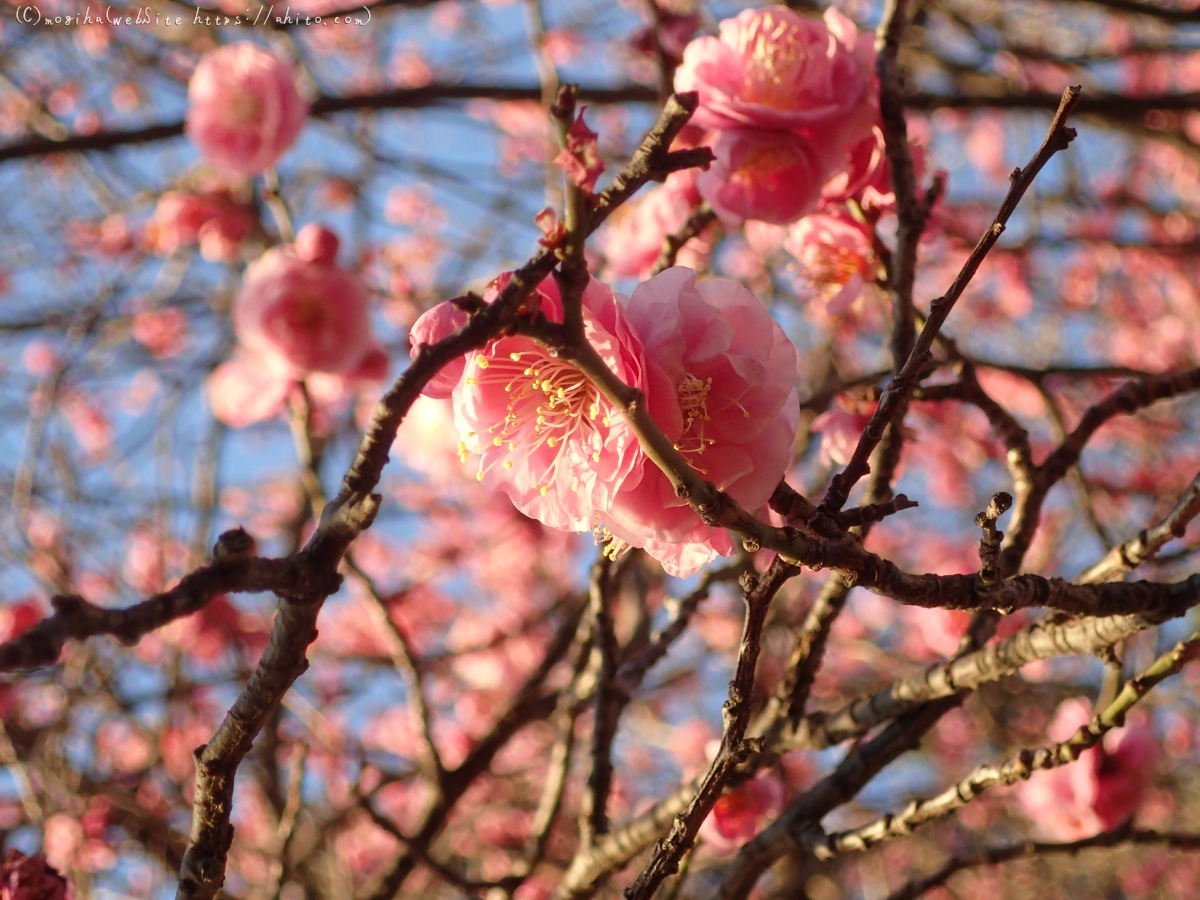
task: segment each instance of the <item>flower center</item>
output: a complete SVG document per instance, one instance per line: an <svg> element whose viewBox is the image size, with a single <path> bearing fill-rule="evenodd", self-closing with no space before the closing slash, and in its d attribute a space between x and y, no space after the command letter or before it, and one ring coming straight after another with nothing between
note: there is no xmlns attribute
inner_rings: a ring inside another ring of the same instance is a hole
<svg viewBox="0 0 1200 900"><path fill-rule="evenodd" d="M765 146L755 148L746 153L730 180L747 189L757 186L761 182L777 176L797 164L799 157L791 148L776 146Z"/></svg>
<svg viewBox="0 0 1200 900"><path fill-rule="evenodd" d="M844 286L850 282L855 275L862 275L864 271L864 261L859 254L849 248L825 245L814 258L803 266L804 274L815 284Z"/></svg>
<svg viewBox="0 0 1200 900"><path fill-rule="evenodd" d="M745 60L744 75L746 80L745 99L778 110L790 109L794 104L795 97L811 55L787 22L777 21L770 12L764 14L756 26L743 32L738 50Z"/></svg>
<svg viewBox="0 0 1200 900"><path fill-rule="evenodd" d="M231 127L242 128L258 124L262 118L262 104L258 96L251 92L243 92L241 93L234 93L232 97L228 98L226 110L226 122Z"/></svg>
<svg viewBox="0 0 1200 900"><path fill-rule="evenodd" d="M323 296L319 294L306 292L297 297L290 317L291 323L296 331L307 332L320 332L326 325L326 306Z"/></svg>
<svg viewBox="0 0 1200 900"><path fill-rule="evenodd" d="M711 377L703 381L687 373L677 389L677 397L684 420L684 425L680 438L674 446L700 474L707 474L707 470L698 465L698 458L703 455L707 447L715 443L715 439L704 437L705 422L711 421L707 406L707 398L712 386Z"/></svg>
<svg viewBox="0 0 1200 900"><path fill-rule="evenodd" d="M599 462L603 441L596 420L607 427L611 422L607 416L602 417L599 393L593 384L574 366L536 349L492 357L477 355L473 361L474 371L466 377L464 384L494 390L498 385L507 395L504 418L489 425L487 430L495 447L507 447L507 452L501 457L504 468L512 469L514 454L528 455L545 445L553 449L569 441L576 441L589 452L593 462ZM536 486L544 496L554 479L562 454L557 452ZM464 462L469 454L465 444L460 444L460 456ZM476 477L482 481L485 470L481 468Z"/></svg>

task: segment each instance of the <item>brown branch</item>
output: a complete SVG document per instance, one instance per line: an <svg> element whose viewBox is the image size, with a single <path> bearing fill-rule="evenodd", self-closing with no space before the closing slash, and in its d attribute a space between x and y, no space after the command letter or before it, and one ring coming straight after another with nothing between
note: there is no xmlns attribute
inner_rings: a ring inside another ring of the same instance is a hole
<svg viewBox="0 0 1200 900"><path fill-rule="evenodd" d="M627 697L640 685L651 668L666 655L673 643L684 634L700 603L708 598L714 585L738 579L748 568L748 561L740 560L718 569L705 571L697 587L680 600L667 599L663 605L671 611L671 617L659 632L653 634L645 647L622 663L616 677L616 688Z"/></svg>
<svg viewBox="0 0 1200 900"><path fill-rule="evenodd" d="M915 388L914 400L933 402L957 400L974 405L984 413L992 428L1007 450L1006 463L1013 481L1019 504L1030 491L1035 467L1028 432L1013 415L983 390L978 381L975 364L956 353L959 380L955 383Z"/></svg>
<svg viewBox="0 0 1200 900"><path fill-rule="evenodd" d="M886 389L846 468L834 478L821 505L823 510L840 511L854 485L869 471L868 461L888 425L894 425L905 408L910 394L931 356L933 342L953 307L1000 236L1019 202L1045 164L1058 152L1067 148L1076 131L1065 125L1066 119L1077 104L1080 95L1079 88L1072 87L1066 90L1044 141L1024 169L1015 169L1011 176L1011 185L992 224L980 239L944 296L932 300L925 325L902 368Z"/></svg>
<svg viewBox="0 0 1200 900"><path fill-rule="evenodd" d="M1193 8L1168 7L1153 3L1141 2L1141 0L1077 0L1077 2L1083 2L1101 6L1114 12L1124 13L1147 16L1175 24L1180 24L1200 22L1200 10Z"/></svg>
<svg viewBox="0 0 1200 900"><path fill-rule="evenodd" d="M918 507L918 503L901 494L889 500L869 504L841 512L826 514L783 481L777 487L769 501L770 508L785 518L789 524L801 527L826 537L837 538L841 536L840 532L853 528L871 525L899 512Z"/></svg>
<svg viewBox="0 0 1200 900"><path fill-rule="evenodd" d="M874 503L840 512L837 517L837 521L845 528L860 527L880 522L884 519L900 512L919 507L918 502L910 499L904 494L899 494L887 501Z"/></svg>
<svg viewBox="0 0 1200 900"><path fill-rule="evenodd" d="M433 716L426 698L424 675L410 640L392 618L386 602L373 579L362 570L352 556L347 556L346 565L367 591L371 614L389 647L389 656L395 669L408 678L408 696L417 733L421 736L423 755L422 765L428 779L435 790L440 791L444 782L446 770L435 740Z"/></svg>
<svg viewBox="0 0 1200 900"><path fill-rule="evenodd" d="M664 181L671 172L694 167L707 168L714 158L711 150L707 146L670 152L670 145L690 119L698 105L698 95L692 92L674 94L668 99L656 123L647 134L628 163L603 192L597 196L591 206L590 226L592 231L617 207L650 180Z"/></svg>
<svg viewBox="0 0 1200 900"><path fill-rule="evenodd" d="M50 599L55 612L13 640L0 645L0 671L12 671L52 665L57 661L67 640L83 641L93 637L107 635L126 645L135 644L143 636L175 620L199 611L217 596L225 593L278 591L293 593L298 592L312 575L311 569L294 560L248 557L216 561L185 576L177 586L124 609L100 608L75 595L57 595Z"/></svg>
<svg viewBox="0 0 1200 900"><path fill-rule="evenodd" d="M572 704L572 709L580 709L590 694L578 695L579 677L567 691L556 693L544 691L544 684L555 667L578 643L579 626L586 606L578 602L570 608L551 640L539 665L528 677L487 735L483 737L456 769L447 772L441 795L426 813L411 842L417 844L422 851L427 849L440 832L456 803L481 774L489 768L496 754L519 730L532 721L550 716L565 703ZM419 860L412 852L401 855L367 895L375 900L390 900L399 890ZM586 659L587 648L582 651Z"/></svg>
<svg viewBox="0 0 1200 900"><path fill-rule="evenodd" d="M1188 850L1200 849L1200 835L1129 829L1128 823L1117 828L1091 837L1067 843L1025 842L1011 846L991 848L970 856L952 858L935 872L925 878L911 882L888 896L887 900L913 900L925 893L942 885L957 872L976 867L1001 864L1014 860L1054 854L1076 854L1083 850L1097 847L1110 848L1124 845L1159 846L1171 849Z"/></svg>
<svg viewBox="0 0 1200 900"><path fill-rule="evenodd" d="M572 690L563 693L549 721L556 734L548 762L548 769L541 796L532 821L523 858L515 863L510 874L514 889L531 874L544 857L554 821L561 807L570 770L574 739L575 723L585 706L587 698L586 682L595 676L590 643L584 641L578 656ZM511 896L511 891L505 891L506 896Z"/></svg>
<svg viewBox="0 0 1200 900"><path fill-rule="evenodd" d="M819 749L854 737L925 702L975 688L1013 674L1028 663L1064 655L1093 655L1165 620L1136 614L1095 619L1087 618L1066 622L1038 622L1001 642L935 666L918 675L905 678L871 696L853 701L833 713L815 713L802 722L791 740L793 746ZM1142 562L1148 556L1122 549L1131 545L1157 550L1165 541L1163 534L1173 534L1197 514L1196 480L1162 521L1144 531L1141 536L1109 552L1102 561L1076 578L1077 584L1095 584L1106 580L1117 560Z"/></svg>
<svg viewBox="0 0 1200 900"><path fill-rule="evenodd" d="M1003 533L996 529L995 524L999 517L1012 506L1012 497L1008 493L1002 492L994 495L987 509L979 514L976 519L976 525L983 531L978 550L981 562L980 581L984 587L993 587L999 579L997 563Z"/></svg>
<svg viewBox="0 0 1200 900"><path fill-rule="evenodd" d="M586 786L580 809L579 825L581 846L590 846L595 836L608 833L607 805L612 785L612 743L615 737L622 700L620 692L615 689L619 651L609 604L613 586L611 577L612 561L608 556L602 554L592 567L589 594L589 611L592 618L593 646L599 660L596 685L591 755L592 770Z"/></svg>
<svg viewBox="0 0 1200 900"><path fill-rule="evenodd" d="M802 623L784 675L763 714L761 728L767 736L768 743L773 743L787 721L795 721L802 715L818 670L821 666L826 645L834 622L843 610L853 584L852 580L840 574L834 574L827 578Z"/></svg>
<svg viewBox="0 0 1200 900"><path fill-rule="evenodd" d="M902 753L917 746L924 735L944 713L959 703L959 697L951 697L928 704L919 710L892 723L875 737L859 746L845 757L835 770L791 803L780 817L741 849L724 874L713 900L745 900L761 875L782 856L803 846L802 839L829 812L850 800L887 765Z"/></svg>
<svg viewBox="0 0 1200 900"><path fill-rule="evenodd" d="M1060 95L1045 91L1031 91L1007 93L968 92L940 93L916 91L905 95L907 108L924 111L938 109L960 109L1055 110L1060 104ZM1116 121L1135 120L1140 122L1150 110L1183 111L1195 109L1200 102L1200 93L1174 92L1136 95L1104 92L1091 92L1080 98L1075 113Z"/></svg>
<svg viewBox="0 0 1200 900"><path fill-rule="evenodd" d="M351 111L423 108L478 99L540 101L542 94L540 85L453 84L437 83L417 88L404 88L345 96L319 96L311 105L312 116L320 118ZM74 135L58 141L37 137L0 147L0 162L67 152L108 151L125 146L155 142L183 136L183 122L179 120L129 129L99 131L89 135ZM913 110L956 109L1014 109L1054 111L1060 102L1059 95L1048 92L990 93L976 92L936 93L917 91L905 93L905 105ZM1157 94L1131 95L1116 93L1091 93L1080 99L1076 112L1116 121L1141 120L1149 110L1188 111L1200 107L1200 93L1173 92ZM581 86L580 99L591 104L659 104L658 90L644 85L628 84L610 88Z"/></svg>
<svg viewBox="0 0 1200 900"><path fill-rule="evenodd" d="M439 876L442 880L468 894L474 894L499 888L504 889L510 886L511 879L507 878L500 881L481 881L465 877L448 864L432 857L424 843L408 836L389 818L375 808L369 798L362 797L359 804L375 825L406 846L413 856ZM458 864L461 868L465 862L460 860Z"/></svg>
<svg viewBox="0 0 1200 900"><path fill-rule="evenodd" d="M894 365L898 368L910 355L913 347L914 315L912 299L919 239L925 223L918 204L915 173L908 138L904 98L904 76L899 63L899 49L908 21L908 0L888 0L876 38L876 69L879 80L880 119L885 139L885 151L890 167L898 223L897 250L888 269L888 280L892 301L893 317L892 350Z"/></svg>
<svg viewBox="0 0 1200 900"><path fill-rule="evenodd" d="M1128 382L1103 400L1086 410L1078 425L1031 475L1029 489L1023 493L1018 484L1018 500L1001 560L1002 575L1017 571L1035 533L1042 506L1048 492L1078 461L1083 449L1099 428L1117 415L1131 413L1157 402L1200 389L1200 367L1180 373L1152 376Z"/></svg>
<svg viewBox="0 0 1200 900"><path fill-rule="evenodd" d="M1185 534L1188 525L1200 512L1200 474L1197 474L1186 491L1178 500L1172 509L1160 522L1141 532L1134 538L1113 548L1099 561L1079 575L1076 582L1086 584L1103 583L1119 578L1154 556L1166 543Z"/></svg>
<svg viewBox="0 0 1200 900"><path fill-rule="evenodd" d="M1048 748L1022 751L1000 766L981 765L965 778L933 798L913 802L900 813L886 815L860 828L832 835L817 834L806 841L810 850L820 859L827 859L845 852L863 850L884 840L909 834L914 828L958 810L990 787L1028 779L1034 771L1053 768L1074 762L1082 753L1098 744L1106 733L1123 725L1128 711L1158 684L1177 673L1200 652L1200 631L1160 657L1139 676L1128 681L1118 696L1087 725L1080 727L1070 739Z"/></svg>
<svg viewBox="0 0 1200 900"><path fill-rule="evenodd" d="M761 635L772 599L784 582L795 574L795 569L777 557L763 575L756 579L747 574L743 581L746 612L735 672L729 687L729 697L722 709L724 728L719 750L686 809L675 817L670 831L656 846L651 858L632 886L623 891L625 900L650 900L666 878L678 871L679 862L693 845L699 828L712 809L737 766L750 754L758 749L756 742L746 742L745 737L750 721L754 677L761 646Z"/></svg>
<svg viewBox="0 0 1200 900"><path fill-rule="evenodd" d="M1056 625L1039 624L1001 643L970 652L923 675L899 682L889 692L882 692L883 702L874 697L828 717L810 716L792 734L782 729L767 737L758 761L793 749L820 748L859 734L876 725L905 714L919 718L931 701L957 703L960 692L1011 674L1027 662L1069 654L1088 654L1157 623L1141 616L1120 616L1100 619L1088 619ZM555 893L556 900L577 900L590 896L604 874L627 864L646 849L694 799L699 781L687 782L640 816L600 839L588 853L576 855ZM832 579L823 591L843 600L846 592L835 590ZM911 735L913 718L892 735ZM804 629L810 635L824 633L821 628ZM862 721L873 704L876 708L868 721ZM818 600L812 611L827 607ZM753 768L755 758L745 764ZM833 790L828 784L822 790Z"/></svg>
<svg viewBox="0 0 1200 900"><path fill-rule="evenodd" d="M691 213L688 219L679 231L664 238L661 252L650 272L651 277L675 265L679 251L691 240L702 234L716 219L716 213L706 201ZM656 3L651 4L657 8Z"/></svg>

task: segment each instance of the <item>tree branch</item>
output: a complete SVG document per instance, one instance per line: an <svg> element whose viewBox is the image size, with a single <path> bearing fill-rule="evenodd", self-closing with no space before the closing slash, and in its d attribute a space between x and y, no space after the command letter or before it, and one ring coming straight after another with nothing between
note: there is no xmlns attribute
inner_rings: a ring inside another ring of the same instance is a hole
<svg viewBox="0 0 1200 900"><path fill-rule="evenodd" d="M1107 732L1123 725L1127 712L1159 683L1177 673L1200 652L1200 631L1187 640L1178 643L1137 677L1129 680L1114 701L1087 725L1079 728L1071 738L1049 748L1022 751L1000 766L983 765L937 796L923 801L913 801L902 813L886 815L860 828L836 834L811 836L807 842L810 850L821 860L850 851L860 851L884 840L909 834L914 828L960 809L984 791L998 784L1012 784L1029 778L1034 771L1053 768L1074 762L1082 753L1098 744Z"/></svg>
<svg viewBox="0 0 1200 900"><path fill-rule="evenodd" d="M887 900L912 900L933 889L942 885L957 872L980 866L1002 864L1013 860L1060 853L1075 855L1082 850L1099 847L1110 848L1128 844L1137 845L1163 846L1171 849L1190 850L1200 849L1200 835L1129 829L1127 823L1117 828L1088 838L1066 843L1025 842L1007 847L992 848L970 856L952 858L939 869L926 878L911 882L888 896Z"/></svg>
<svg viewBox="0 0 1200 900"><path fill-rule="evenodd" d="M1073 87L1066 90L1044 141L1024 169L1015 169L1011 176L1011 186L991 226L979 240L945 295L932 301L925 325L902 368L885 390L845 469L834 477L821 506L824 511L839 511L845 503L851 489L869 470L868 460L888 425L896 423L906 407L908 398L930 357L933 342L953 307L1000 236L1019 202L1045 164L1059 151L1066 149L1076 132L1064 123L1079 101L1080 89Z"/></svg>

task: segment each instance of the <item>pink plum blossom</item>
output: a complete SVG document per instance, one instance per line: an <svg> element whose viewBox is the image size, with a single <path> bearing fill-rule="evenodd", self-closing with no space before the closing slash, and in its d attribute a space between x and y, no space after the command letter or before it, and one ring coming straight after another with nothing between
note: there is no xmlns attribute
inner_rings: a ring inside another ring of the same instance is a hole
<svg viewBox="0 0 1200 900"><path fill-rule="evenodd" d="M629 302L629 317L645 348L648 372L663 371L677 404L650 406L651 416L694 468L748 509L757 509L767 501L790 462L799 414L795 388L797 360L793 345L756 296L736 282L717 278L697 283L695 271L678 265L639 285ZM645 460L640 476L628 478L603 520L613 534L633 546L643 547L673 574L688 575L716 555L734 551L727 533L703 524L657 467Z"/></svg>
<svg viewBox="0 0 1200 900"><path fill-rule="evenodd" d="M825 203L841 203L854 198L865 210L889 211L894 207L895 199L891 178L891 169L885 151L885 141L882 128L876 124L869 134L851 146L849 150L847 167L829 180L822 191ZM910 148L915 176L918 181L923 177L925 170L925 147L910 136Z"/></svg>
<svg viewBox="0 0 1200 900"><path fill-rule="evenodd" d="M298 233L295 245L274 247L246 269L240 290L234 302L232 317L235 334L244 347L257 353L277 355L298 373L317 371L346 374L358 367L373 346L366 290L357 276L335 265L337 236L320 225L308 225Z"/></svg>
<svg viewBox="0 0 1200 900"><path fill-rule="evenodd" d="M135 340L144 345L156 358L165 359L176 355L182 351L186 345L188 329L188 321L186 313L177 306L141 312L134 316L131 326L131 333Z"/></svg>
<svg viewBox="0 0 1200 900"><path fill-rule="evenodd" d="M791 226L784 244L785 249L796 258L802 278L825 305L823 312L826 316L835 317L845 312L858 297L865 285L873 282L878 263L873 248L871 230L853 219L842 209L808 215Z"/></svg>
<svg viewBox="0 0 1200 900"><path fill-rule="evenodd" d="M199 244L203 258L215 262L231 262L237 260L241 242L251 233L254 223L250 212L223 193L197 194L181 191L168 191L161 197L145 227L144 242L147 249L161 255L172 255L184 247Z"/></svg>
<svg viewBox="0 0 1200 900"><path fill-rule="evenodd" d="M387 375L389 360L384 349L372 344L354 369L343 373L314 372L297 374L280 356L270 353L253 354L239 347L226 362L217 367L209 377L206 385L209 404L215 418L233 428L241 428L274 418L286 408L290 399L299 398L299 380L303 377L314 416L313 428L319 432L327 428L329 411L344 407L353 396L384 379Z"/></svg>
<svg viewBox="0 0 1200 900"><path fill-rule="evenodd" d="M38 337L26 345L21 355L22 362L27 370L33 375L39 378L46 378L52 376L62 364L61 358L49 342Z"/></svg>
<svg viewBox="0 0 1200 900"><path fill-rule="evenodd" d="M68 900L73 894L66 879L51 867L41 855L26 856L18 850L12 849L0 866L0 900Z"/></svg>
<svg viewBox="0 0 1200 900"><path fill-rule="evenodd" d="M721 23L720 38L700 37L688 45L675 79L676 91L697 91L701 102L692 122L718 131L715 149L717 161L698 183L702 194L726 224L738 225L747 218L786 225L818 207L824 183L846 167L848 148L869 137L877 112L874 52L869 35L860 35L852 22L832 7L826 11L823 21L803 16L781 5L761 10L747 10Z"/></svg>
<svg viewBox="0 0 1200 900"><path fill-rule="evenodd" d="M861 404L851 405L838 403L839 405L827 410L816 417L809 428L812 432L821 434L820 451L820 459L826 465L844 465L848 463L859 440L873 414L876 404L872 404L868 407Z"/></svg>
<svg viewBox="0 0 1200 900"><path fill-rule="evenodd" d="M723 794L717 801L701 828L700 835L707 847L717 855L728 855L756 836L763 827L781 812L785 798L785 785L777 773L770 771L749 780Z"/></svg>
<svg viewBox="0 0 1200 900"><path fill-rule="evenodd" d="M252 354L241 348L235 350L231 358L216 368L208 378L206 389L209 405L215 418L233 428L242 428L274 417L284 408L291 383L290 371L285 362L275 354Z"/></svg>
<svg viewBox="0 0 1200 900"><path fill-rule="evenodd" d="M296 140L308 116L308 105L297 88L295 71L289 63L249 42L239 42L210 51L199 62L189 84L185 133L212 164L251 177L270 168Z"/></svg>
<svg viewBox="0 0 1200 900"><path fill-rule="evenodd" d="M807 17L780 5L764 9L748 10L720 23L720 38L700 37L688 45L674 81L676 91L698 91L700 105L694 117L695 124L712 129L755 128L820 133L844 146L869 132L874 120L875 83L873 37L868 33L860 35L854 23L832 7L826 10L823 20Z"/></svg>
<svg viewBox="0 0 1200 900"><path fill-rule="evenodd" d="M1099 745L1084 752L1074 763L1035 773L1018 788L1018 804L1048 840L1073 841L1116 827L1135 813L1146 793L1159 752L1155 737L1148 728L1131 722L1122 729L1109 732ZM1065 741L1093 718L1090 704L1082 698L1074 698L1061 703L1047 733L1052 741Z"/></svg>
<svg viewBox="0 0 1200 900"><path fill-rule="evenodd" d="M470 358L452 395L462 460L478 457L477 478L491 489L503 490L521 512L554 528L585 532L594 524L595 511L608 510L622 485L644 458L628 423L574 366L553 356L530 338L514 336L495 341ZM652 412L672 398L660 372L646 365L641 346L615 294L606 285L592 279L583 294L585 337L614 373L625 382L642 388ZM562 321L562 306L555 281L548 277L534 294L542 313L553 321Z"/></svg>
<svg viewBox="0 0 1200 900"><path fill-rule="evenodd" d="M788 132L741 128L722 132L714 149L716 160L698 179L698 189L724 223L736 226L748 219L780 224L792 222L817 208L821 198L821 187L833 167L842 158L840 149L833 160L821 153L822 148L803 137Z"/></svg>
<svg viewBox="0 0 1200 900"><path fill-rule="evenodd" d="M98 399L78 391L72 391L63 396L60 402L60 408L68 423L76 440L84 452L89 462L97 462L106 457L111 449L113 434L112 425L103 405Z"/></svg>

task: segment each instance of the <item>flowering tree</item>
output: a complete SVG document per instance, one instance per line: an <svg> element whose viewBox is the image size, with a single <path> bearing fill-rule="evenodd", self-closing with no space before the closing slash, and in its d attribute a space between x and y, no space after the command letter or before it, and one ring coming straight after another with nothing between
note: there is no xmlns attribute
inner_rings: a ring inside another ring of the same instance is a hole
<svg viewBox="0 0 1200 900"><path fill-rule="evenodd" d="M0 679L0 898L569 898L1194 897L1200 844L1194 606L1200 605L1191 522L1200 512L1200 276L1195 259L1200 171L1198 11L1164 0L790 4L453 0L198 9L170 0L135 9L58 1L6 8L0 65L2 346L5 383Z"/></svg>

